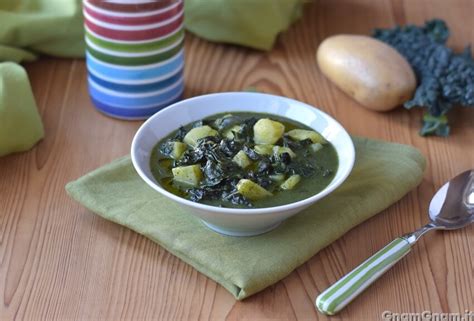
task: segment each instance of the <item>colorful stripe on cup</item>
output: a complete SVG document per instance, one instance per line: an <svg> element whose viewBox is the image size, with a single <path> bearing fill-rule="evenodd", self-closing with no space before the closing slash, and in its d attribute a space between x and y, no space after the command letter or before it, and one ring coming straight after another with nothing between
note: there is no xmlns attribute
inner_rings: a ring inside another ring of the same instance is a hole
<svg viewBox="0 0 474 321"><path fill-rule="evenodd" d="M161 90L143 93L128 94L107 89L97 84L91 79L89 79L89 92L93 101L98 109L110 115L114 115L123 118L142 118L147 117L158 111L177 100L181 97L184 90L184 82L182 78L167 88Z"/></svg>
<svg viewBox="0 0 474 321"><path fill-rule="evenodd" d="M156 23L158 21L162 21L167 20L179 14L183 9L184 4L180 1L173 3L166 7L155 11L148 12L137 15L125 15L123 12L117 13L105 10L95 6L89 2L85 1L84 4L84 12L89 16L96 19L96 20L112 24L129 25L144 25Z"/></svg>
<svg viewBox="0 0 474 321"><path fill-rule="evenodd" d="M92 101L95 105L97 109L107 115L118 118L130 120L147 118L160 110L177 101L181 99L184 90L183 86L181 86L172 91L173 94L168 95L168 99L154 104L140 106L136 108L125 107L118 105L109 104L102 101L93 96L91 96Z"/></svg>
<svg viewBox="0 0 474 321"><path fill-rule="evenodd" d="M137 53L153 51L162 49L171 45L176 42L184 36L184 28L182 27L173 32L165 36L145 41L136 41L132 42L128 41L123 41L119 42L110 40L94 33L86 27L86 41L97 46L107 50L122 52Z"/></svg>
<svg viewBox="0 0 474 321"><path fill-rule="evenodd" d="M123 66L106 63L99 60L86 52L86 59L89 72L94 75L105 80L121 84L129 84L133 85L138 84L145 84L157 82L173 76L178 72L183 69L184 63L184 52L182 49L180 52L170 59L153 64L141 66Z"/></svg>
<svg viewBox="0 0 474 321"><path fill-rule="evenodd" d="M102 0L86 0L91 4L100 9L106 10L107 14L114 15L114 14L126 16L135 16L148 15L152 14L164 9L172 4L176 2L176 0L165 0L155 1L151 2L150 0L110 0L106 1Z"/></svg>
<svg viewBox="0 0 474 321"><path fill-rule="evenodd" d="M174 43L167 47L152 51L135 53L137 52L124 52L114 51L102 48L92 43L86 39L86 47L88 52L99 60L105 62L113 64L129 66L137 66L151 64L169 59L176 55L183 48L184 36L183 36Z"/></svg>
<svg viewBox="0 0 474 321"><path fill-rule="evenodd" d="M144 93L148 92L161 90L166 88L172 85L178 81L183 78L183 70L181 70L176 74L166 79L160 81L147 84L126 85L108 81L89 73L89 78L95 83L103 88L115 91L127 93Z"/></svg>
<svg viewBox="0 0 474 321"><path fill-rule="evenodd" d="M111 116L127 119L145 118L181 98L184 90L184 81L183 77L184 57L183 49L184 39L183 16L183 0L163 0L157 3L139 0L115 0L108 2L92 0L83 0L83 5L86 47L86 59L88 72L89 92L93 102L100 111Z"/></svg>
<svg viewBox="0 0 474 321"><path fill-rule="evenodd" d="M179 14L169 19L152 24L140 25L132 25L134 26L114 24L103 22L91 16L84 10L84 21L87 28L96 34L101 36L120 41L127 41L146 40L161 37L173 32L182 27L184 16L182 9Z"/></svg>

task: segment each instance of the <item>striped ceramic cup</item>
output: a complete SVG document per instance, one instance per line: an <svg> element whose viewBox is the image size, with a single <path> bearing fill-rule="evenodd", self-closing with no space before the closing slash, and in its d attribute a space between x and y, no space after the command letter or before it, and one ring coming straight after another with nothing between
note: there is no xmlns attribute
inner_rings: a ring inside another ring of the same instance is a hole
<svg viewBox="0 0 474 321"><path fill-rule="evenodd" d="M183 72L184 58L183 0L83 0L83 6L89 91L92 100L98 110L110 116L125 119L141 119L146 118L181 98L184 88Z"/></svg>

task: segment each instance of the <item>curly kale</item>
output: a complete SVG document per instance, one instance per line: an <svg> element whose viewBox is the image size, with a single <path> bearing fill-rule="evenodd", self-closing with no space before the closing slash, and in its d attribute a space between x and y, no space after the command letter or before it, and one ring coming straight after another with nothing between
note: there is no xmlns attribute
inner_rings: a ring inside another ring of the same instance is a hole
<svg viewBox="0 0 474 321"><path fill-rule="evenodd" d="M454 105L474 106L474 62L472 58L470 47L468 47L460 54L455 53L445 45L449 35L449 29L443 20L435 19L425 23L422 27L411 25L389 29L376 29L373 36L397 49L407 60L414 70L418 81L418 86L413 98L403 104L408 110L415 106L428 108L423 120L423 126L420 131L420 135L429 135L448 136L450 130L446 115Z"/></svg>

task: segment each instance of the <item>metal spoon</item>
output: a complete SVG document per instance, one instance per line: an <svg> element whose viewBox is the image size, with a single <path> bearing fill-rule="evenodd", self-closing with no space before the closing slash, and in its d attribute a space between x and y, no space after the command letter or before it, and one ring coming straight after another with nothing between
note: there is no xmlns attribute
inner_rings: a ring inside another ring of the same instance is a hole
<svg viewBox="0 0 474 321"><path fill-rule="evenodd" d="M427 232L433 230L450 230L464 227L474 222L474 169L463 172L449 181L438 190L431 201L429 208L430 223L412 233L403 236L396 239L382 249L319 295L315 303L318 310L326 315L333 315L350 303L353 299L408 253L419 238Z"/></svg>

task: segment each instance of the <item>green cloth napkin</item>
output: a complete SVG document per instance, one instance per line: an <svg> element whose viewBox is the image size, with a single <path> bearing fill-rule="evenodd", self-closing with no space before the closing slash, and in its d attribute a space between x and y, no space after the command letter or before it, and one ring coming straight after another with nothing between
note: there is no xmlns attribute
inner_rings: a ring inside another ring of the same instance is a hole
<svg viewBox="0 0 474 321"><path fill-rule="evenodd" d="M0 19L1 23L0 34L0 61L29 61L35 58L37 53L41 53L65 57L84 57L84 49L82 11L81 0L31 0L27 1L9 0L1 0L0 5Z"/></svg>
<svg viewBox="0 0 474 321"><path fill-rule="evenodd" d="M66 189L69 195L89 209L106 219L128 227L158 243L164 248L223 286L240 300L260 291L283 278L318 252L352 228L391 205L420 183L425 166L425 160L418 150L409 146L354 137L357 156L355 166L347 181L334 192L314 205L286 221L276 229L263 235L251 237L231 237L218 234L208 229L196 218L177 205L146 185L136 173L129 157L119 159L67 184Z"/></svg>
<svg viewBox="0 0 474 321"><path fill-rule="evenodd" d="M281 32L285 30L297 19L301 16L303 0L185 0L185 25L188 30L203 38L208 40L242 45L263 50L270 50L273 46L277 36Z"/></svg>
<svg viewBox="0 0 474 321"><path fill-rule="evenodd" d="M21 66L14 63L5 62L7 63L0 63L0 157L10 153L24 151L29 149L44 136L44 131L27 76L26 72Z"/></svg>

